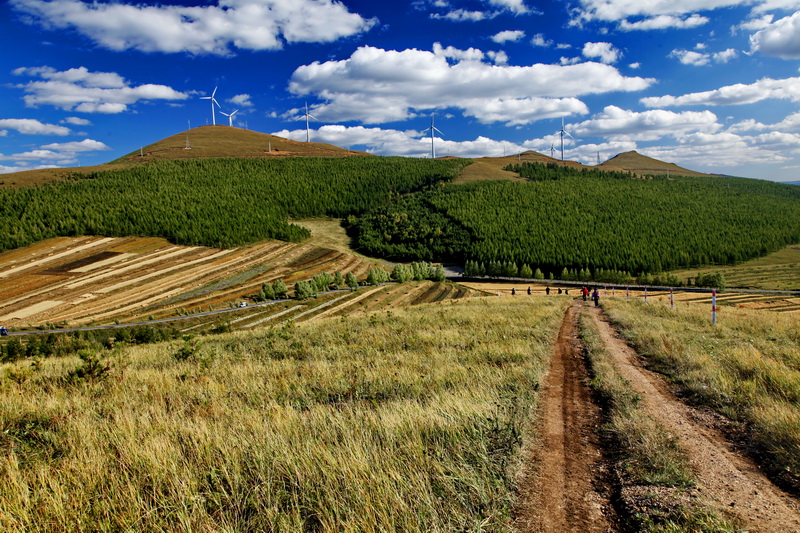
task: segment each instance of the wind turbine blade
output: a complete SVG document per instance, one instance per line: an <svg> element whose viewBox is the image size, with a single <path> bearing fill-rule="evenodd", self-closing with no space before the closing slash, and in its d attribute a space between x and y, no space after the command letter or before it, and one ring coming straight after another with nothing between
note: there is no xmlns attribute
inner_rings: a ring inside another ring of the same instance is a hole
<svg viewBox="0 0 800 533"><path fill-rule="evenodd" d="M237 113L238 111L238 109L234 110L231 114L231 116Z"/></svg>
<svg viewBox="0 0 800 533"><path fill-rule="evenodd" d="M217 105L217 107L221 108L220 104L212 97L211 99L212 103Z"/></svg>
<svg viewBox="0 0 800 533"><path fill-rule="evenodd" d="M435 127L433 127L433 131L434 130L442 135L444 135L442 131Z"/></svg>
<svg viewBox="0 0 800 533"><path fill-rule="evenodd" d="M215 88L212 93L211 98L213 99L218 88L219 87L215 87Z"/></svg>

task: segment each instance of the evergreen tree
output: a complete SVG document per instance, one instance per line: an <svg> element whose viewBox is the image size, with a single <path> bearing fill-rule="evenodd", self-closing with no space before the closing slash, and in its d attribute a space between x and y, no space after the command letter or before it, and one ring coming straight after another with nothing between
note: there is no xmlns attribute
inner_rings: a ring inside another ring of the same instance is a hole
<svg viewBox="0 0 800 533"><path fill-rule="evenodd" d="M275 299L275 294L272 285L265 282L263 283L260 291L258 297L259 301L267 301Z"/></svg>
<svg viewBox="0 0 800 533"><path fill-rule="evenodd" d="M287 295L288 289L285 283L282 280L278 279L274 281L272 286L275 297L281 298Z"/></svg>
<svg viewBox="0 0 800 533"><path fill-rule="evenodd" d="M348 272L345 277L345 282L347 286L353 290L357 290L359 286L358 281L356 277L352 272Z"/></svg>
<svg viewBox="0 0 800 533"><path fill-rule="evenodd" d="M526 263L527 264L523 264L519 271L519 275L521 278L530 279L533 277L533 272L530 266Z"/></svg>
<svg viewBox="0 0 800 533"><path fill-rule="evenodd" d="M340 271L337 271L334 276L334 282L333 282L336 289L342 289L344 286L344 279Z"/></svg>
<svg viewBox="0 0 800 533"><path fill-rule="evenodd" d="M535 272L534 274L534 278L538 280L542 280L544 279L544 275L540 268L537 267Z"/></svg>
<svg viewBox="0 0 800 533"><path fill-rule="evenodd" d="M300 300L307 299L311 297L315 294L311 284L307 281L299 281L295 284L294 289L295 297Z"/></svg>
<svg viewBox="0 0 800 533"><path fill-rule="evenodd" d="M446 274L444 269L441 264L437 264L434 269L432 276L432 281L442 282L446 280Z"/></svg>

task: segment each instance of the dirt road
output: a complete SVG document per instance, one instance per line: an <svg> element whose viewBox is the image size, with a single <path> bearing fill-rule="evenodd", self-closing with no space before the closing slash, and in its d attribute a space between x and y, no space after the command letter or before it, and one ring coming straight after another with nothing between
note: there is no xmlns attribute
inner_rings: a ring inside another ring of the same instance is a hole
<svg viewBox="0 0 800 533"><path fill-rule="evenodd" d="M800 532L800 508L797 501L776 487L759 469L752 461L736 452L718 431L699 422L702 418L695 415L692 409L673 396L660 376L643 368L638 359L638 355L620 338L599 309L587 308L596 326L605 349L612 357L618 372L629 381L634 389L641 397L641 406L658 422L677 437L680 446L687 455L697 480L700 496L705 502L737 520L743 525L746 531L771 532Z"/></svg>
<svg viewBox="0 0 800 533"><path fill-rule="evenodd" d="M604 481L606 469L596 429L600 422L600 409L593 403L587 383L588 376L579 339L577 321L581 307L576 304L569 308L562 323L542 397L541 444L530 452L529 460L538 466L525 474L520 484L520 503L515 514L517 530L525 532L601 532L614 530L615 516L607 494L609 487Z"/></svg>
<svg viewBox="0 0 800 533"><path fill-rule="evenodd" d="M800 533L800 507L798 501L775 486L752 461L736 452L720 432L702 422L703 418L673 395L662 377L645 369L636 353L620 338L600 310L575 301L567 311L562 322L541 399L540 442L523 453L526 463L518 483L518 503L514 511L516 530L523 532L590 532L617 531L627 518L618 515L611 499L620 489L615 478L609 474L611 469L598 432L601 415L587 384L588 378L581 341L578 335L578 317L587 312L598 331L605 351L610 355L619 374L628 380L641 398L640 406L663 427L676 437L681 448L687 456L697 481L697 492L702 503L735 520L748 532Z"/></svg>

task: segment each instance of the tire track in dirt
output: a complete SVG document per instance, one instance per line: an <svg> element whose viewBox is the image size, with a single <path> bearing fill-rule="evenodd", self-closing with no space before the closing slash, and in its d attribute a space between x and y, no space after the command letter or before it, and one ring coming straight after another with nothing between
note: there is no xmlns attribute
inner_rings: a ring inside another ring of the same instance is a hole
<svg viewBox="0 0 800 533"><path fill-rule="evenodd" d="M605 467L599 437L596 430L600 422L600 411L593 401L587 384L588 376L577 326L580 305L576 303L569 307L562 322L543 391L540 428L541 442L528 459L530 465L538 465L524 474L520 485L515 521L518 532L577 532L586 533L612 531L615 513L607 495L597 491L604 488Z"/></svg>
<svg viewBox="0 0 800 533"><path fill-rule="evenodd" d="M620 338L599 309L591 308L590 313L606 351L612 358L618 371L641 397L640 406L677 437L680 446L687 455L696 477L701 498L741 522L747 531L770 532L800 532L800 506L797 501L774 485L751 460L736 452L721 433L696 421L700 418L693 415L693 409L676 398L670 391L662 378L639 365L637 353Z"/></svg>

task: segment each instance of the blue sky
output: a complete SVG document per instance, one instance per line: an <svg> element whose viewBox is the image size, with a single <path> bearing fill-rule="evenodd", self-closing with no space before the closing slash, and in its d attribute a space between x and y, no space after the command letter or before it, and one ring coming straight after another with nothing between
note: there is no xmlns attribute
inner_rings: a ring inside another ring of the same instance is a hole
<svg viewBox="0 0 800 533"><path fill-rule="evenodd" d="M697 170L781 181L800 180L800 0L417 0L413 1L233 0L139 2L62 0L11 0L0 5L4 53L0 60L0 172L102 163L188 128L212 123L208 97L214 89L222 112L233 113L234 125L305 141L304 104L312 113L310 139L387 155L429 157L430 141L424 134L434 113L441 135L436 154L471 157L509 155L526 149L558 154L562 118L568 133L564 158L592 164L630 150ZM216 113L217 124L228 124L228 118Z"/></svg>

